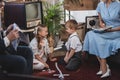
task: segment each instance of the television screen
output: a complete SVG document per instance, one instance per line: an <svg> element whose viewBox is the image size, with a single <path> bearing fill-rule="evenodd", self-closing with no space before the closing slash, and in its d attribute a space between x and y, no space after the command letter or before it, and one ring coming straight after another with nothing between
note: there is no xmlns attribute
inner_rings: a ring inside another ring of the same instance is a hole
<svg viewBox="0 0 120 80"><path fill-rule="evenodd" d="M26 4L26 8L25 6L26 10L26 20L29 21L37 19L41 19L41 14L40 10L41 12L40 5L39 3L33 3L31 4Z"/></svg>
<svg viewBox="0 0 120 80"><path fill-rule="evenodd" d="M4 16L5 26L9 26L10 24L15 23L22 29L28 29L36 27L38 23L42 23L43 20L41 19L43 19L42 14L42 2L38 1L34 2L23 2L19 3L15 2L7 2L4 8Z"/></svg>

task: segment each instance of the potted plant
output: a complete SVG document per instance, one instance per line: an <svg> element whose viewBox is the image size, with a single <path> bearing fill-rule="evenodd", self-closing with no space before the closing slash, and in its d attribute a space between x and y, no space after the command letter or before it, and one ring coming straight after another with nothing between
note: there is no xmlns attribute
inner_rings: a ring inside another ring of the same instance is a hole
<svg viewBox="0 0 120 80"><path fill-rule="evenodd" d="M50 46L51 46L55 47L57 43L56 42L55 38L59 36L59 33L62 27L60 24L61 20L63 20L63 9L61 8L62 4L61 2L55 3L57 4L51 4L46 2L42 3L44 4L44 9L42 10L44 10L43 14L44 12L43 20L44 18L43 23L46 24L48 27L49 36Z"/></svg>

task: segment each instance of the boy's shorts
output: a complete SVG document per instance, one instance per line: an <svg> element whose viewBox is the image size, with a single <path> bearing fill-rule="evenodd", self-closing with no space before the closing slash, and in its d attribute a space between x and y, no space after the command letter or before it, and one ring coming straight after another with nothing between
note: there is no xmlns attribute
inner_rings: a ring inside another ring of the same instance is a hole
<svg viewBox="0 0 120 80"><path fill-rule="evenodd" d="M73 58L72 56L68 63L65 63L64 58L63 56L58 63L62 64L63 65L67 65L64 67L68 70L77 70L80 66L82 57L81 53L83 52L79 51L81 52L76 52L73 56Z"/></svg>

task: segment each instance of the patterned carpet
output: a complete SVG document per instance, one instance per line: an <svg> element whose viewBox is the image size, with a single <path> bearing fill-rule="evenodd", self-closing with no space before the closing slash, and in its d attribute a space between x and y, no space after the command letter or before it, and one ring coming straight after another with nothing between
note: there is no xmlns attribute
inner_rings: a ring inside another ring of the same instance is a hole
<svg viewBox="0 0 120 80"><path fill-rule="evenodd" d="M69 74L69 76L65 76L64 79L65 80L120 80L120 67L119 69L120 65L119 63L119 65L117 64L109 63L110 69L111 67L112 74L111 76L107 78L101 79L100 76L96 76L96 72L99 70L99 66L97 60L95 56L89 55L89 58L81 64L80 68L76 71L67 71L64 67L63 65L59 65L58 63L58 66L61 70L63 74ZM58 74L58 72L55 66L55 62L49 62L48 60L48 64L50 65L50 68L56 71L55 73L47 74L45 74L45 72L38 71L34 71L33 75L42 77L46 77L50 78L59 79L58 77L52 75L57 74Z"/></svg>

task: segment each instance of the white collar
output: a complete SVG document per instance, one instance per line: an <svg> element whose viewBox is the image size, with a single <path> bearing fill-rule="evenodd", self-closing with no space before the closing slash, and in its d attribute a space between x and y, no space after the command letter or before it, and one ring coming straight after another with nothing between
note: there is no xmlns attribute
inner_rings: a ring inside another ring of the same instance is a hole
<svg viewBox="0 0 120 80"><path fill-rule="evenodd" d="M78 32L75 32L71 34L70 37L70 38L78 34L76 33Z"/></svg>

